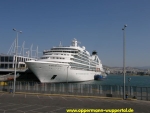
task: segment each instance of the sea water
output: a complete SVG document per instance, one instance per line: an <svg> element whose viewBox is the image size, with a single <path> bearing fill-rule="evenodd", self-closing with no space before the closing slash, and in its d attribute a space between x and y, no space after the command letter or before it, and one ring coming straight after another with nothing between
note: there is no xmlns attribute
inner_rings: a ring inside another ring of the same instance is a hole
<svg viewBox="0 0 150 113"><path fill-rule="evenodd" d="M133 76L133 75L128 76L130 75L126 75L125 78L125 85L128 86L128 85L133 86L146 87L150 87L150 76L146 75L142 76L136 75ZM118 85L122 86L121 85L123 86L124 79L123 75L108 75L107 78L101 81L97 81L95 80L83 82L77 83L78 84L92 84L107 85Z"/></svg>

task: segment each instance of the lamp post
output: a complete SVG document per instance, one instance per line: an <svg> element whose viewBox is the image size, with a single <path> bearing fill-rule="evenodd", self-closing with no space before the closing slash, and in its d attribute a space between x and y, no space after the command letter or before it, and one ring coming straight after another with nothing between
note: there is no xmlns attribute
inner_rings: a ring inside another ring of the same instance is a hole
<svg viewBox="0 0 150 113"><path fill-rule="evenodd" d="M123 29L122 27L123 33L123 84L124 88L122 89L124 89L123 92L123 99L127 99L125 97L125 29L127 26L128 25L124 25Z"/></svg>
<svg viewBox="0 0 150 113"><path fill-rule="evenodd" d="M16 78L16 74L17 60L17 56L18 52L17 54L18 50L18 34L23 32L21 31L19 31L15 29L13 29L14 32L15 30L17 34L15 46L15 66L14 79L14 84L13 93L15 93L15 88Z"/></svg>

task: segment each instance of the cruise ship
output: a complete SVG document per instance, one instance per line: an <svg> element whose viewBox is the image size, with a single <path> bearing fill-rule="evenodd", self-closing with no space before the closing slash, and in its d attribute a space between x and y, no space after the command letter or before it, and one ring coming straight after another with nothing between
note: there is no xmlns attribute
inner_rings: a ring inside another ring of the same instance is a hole
<svg viewBox="0 0 150 113"><path fill-rule="evenodd" d="M101 61L98 56L96 51L93 51L91 56L90 54L83 45L81 48L78 44L78 42L75 38L74 40L73 38L71 46L63 46L60 44L59 46L55 47L53 47L49 50L45 50L43 51L43 55L40 59L36 60L32 60L28 61L25 62L30 70L35 74L42 84L43 83L48 83L67 82L77 82L93 80L95 75L102 75L105 79L107 75L105 74Z"/></svg>

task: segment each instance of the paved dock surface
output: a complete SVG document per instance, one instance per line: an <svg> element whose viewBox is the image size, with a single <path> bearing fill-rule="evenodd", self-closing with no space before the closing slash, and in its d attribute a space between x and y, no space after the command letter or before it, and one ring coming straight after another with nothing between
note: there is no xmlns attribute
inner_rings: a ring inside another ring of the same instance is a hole
<svg viewBox="0 0 150 113"><path fill-rule="evenodd" d="M74 97L56 96L50 96L36 95L18 94L0 93L0 113L66 113L66 109L108 109L121 109L130 108L134 109L134 113L150 113L150 101L134 100L126 100L110 99L96 98L92 98Z"/></svg>

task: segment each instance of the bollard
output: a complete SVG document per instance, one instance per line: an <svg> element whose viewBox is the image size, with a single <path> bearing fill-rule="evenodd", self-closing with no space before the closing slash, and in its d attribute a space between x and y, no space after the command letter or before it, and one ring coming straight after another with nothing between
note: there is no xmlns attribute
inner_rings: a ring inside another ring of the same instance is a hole
<svg viewBox="0 0 150 113"><path fill-rule="evenodd" d="M128 94L125 95L126 99L128 98Z"/></svg>
<svg viewBox="0 0 150 113"><path fill-rule="evenodd" d="M8 93L13 93L13 89L11 88L10 87L10 92Z"/></svg>

